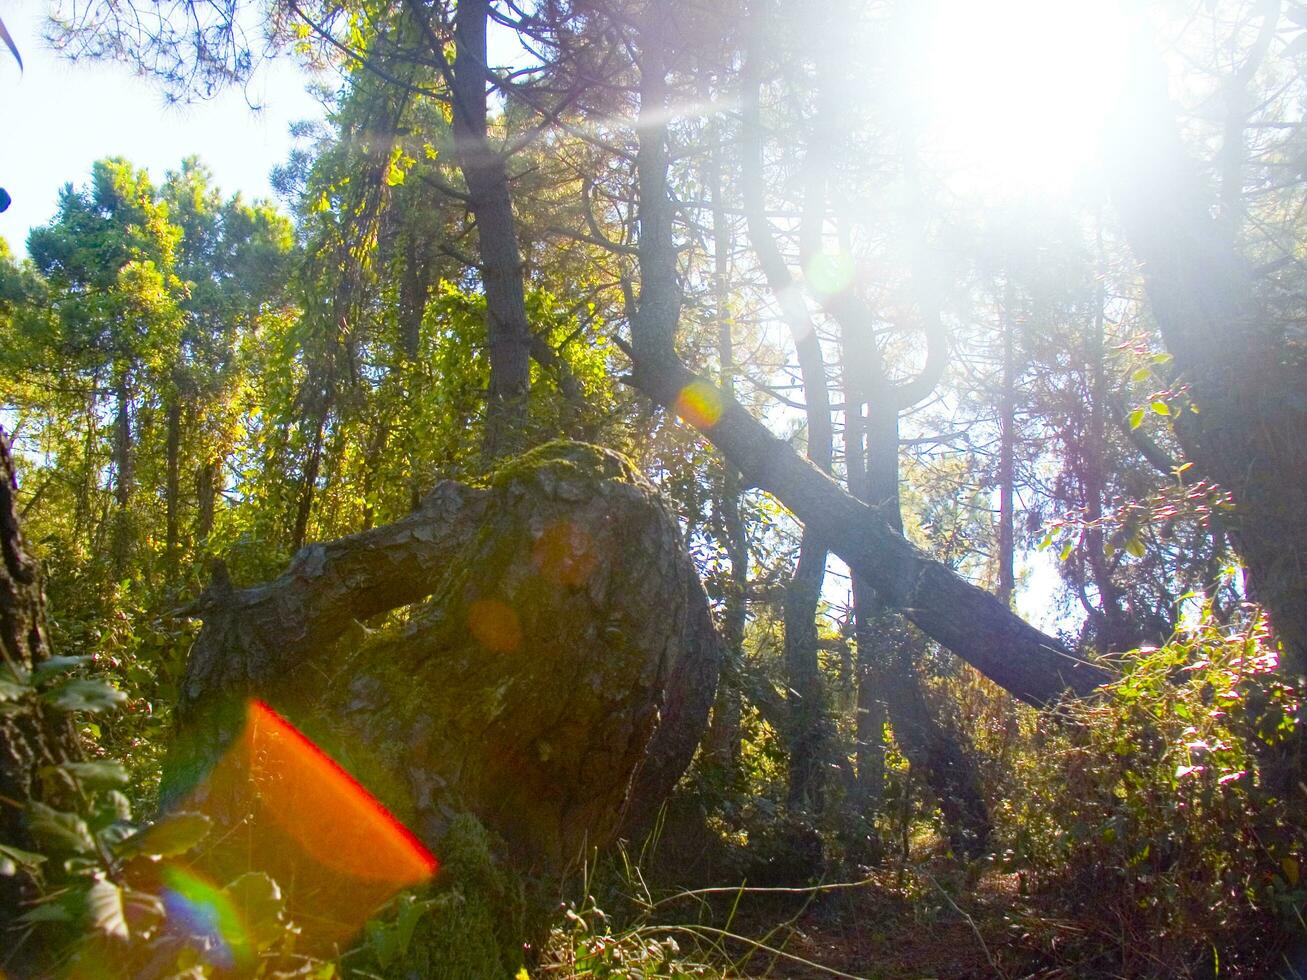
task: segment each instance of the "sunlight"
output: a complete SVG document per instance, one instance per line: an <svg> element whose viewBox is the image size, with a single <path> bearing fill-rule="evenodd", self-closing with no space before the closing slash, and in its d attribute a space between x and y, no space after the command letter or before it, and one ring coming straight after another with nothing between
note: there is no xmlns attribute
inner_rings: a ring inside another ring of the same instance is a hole
<svg viewBox="0 0 1307 980"><path fill-rule="evenodd" d="M959 180L979 190L1063 190L1094 165L1101 129L1120 90L1129 35L1129 22L1113 0L1002 0L981 4L959 0L945 0L934 19L930 41L928 94L931 107L930 140L958 170Z"/></svg>

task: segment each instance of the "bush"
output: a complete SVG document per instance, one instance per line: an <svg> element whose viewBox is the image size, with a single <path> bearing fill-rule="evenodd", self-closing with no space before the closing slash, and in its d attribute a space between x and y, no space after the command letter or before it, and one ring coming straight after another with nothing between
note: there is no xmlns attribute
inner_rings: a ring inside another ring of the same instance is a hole
<svg viewBox="0 0 1307 980"><path fill-rule="evenodd" d="M1028 780L1007 811L1008 860L1033 869L1042 895L1076 917L1082 949L1094 971L1109 970L1132 976L1253 972L1282 965L1286 948L1303 936L1306 892L1301 874L1307 818L1302 807L1300 692L1280 677L1262 619L1256 617L1236 633L1205 619L1161 649L1138 651L1127 659L1124 676L1091 701L1068 705L1043 721L1027 765Z"/></svg>

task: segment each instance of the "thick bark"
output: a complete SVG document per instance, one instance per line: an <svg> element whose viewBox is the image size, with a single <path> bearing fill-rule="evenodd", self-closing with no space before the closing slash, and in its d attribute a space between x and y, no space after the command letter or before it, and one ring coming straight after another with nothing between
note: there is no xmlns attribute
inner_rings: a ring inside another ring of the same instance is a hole
<svg viewBox="0 0 1307 980"><path fill-rule="evenodd" d="M487 89L487 24L490 8L489 0L459 0L454 23L455 59L451 74L453 116L452 127L457 158L467 186L469 206L477 222L481 274L486 300L486 326L490 368L483 455L488 462L525 448L529 384L531 332L525 308L521 258L505 159L488 142Z"/></svg>
<svg viewBox="0 0 1307 980"><path fill-rule="evenodd" d="M75 734L69 718L31 693L16 701L6 701L6 710L0 713L0 841L27 850L39 850L27 831L24 803L43 798L52 803L58 802L51 790L61 788L57 767L60 763L79 758ZM34 667L50 657L45 618L45 600L40 568L28 551L19 524L15 476L7 438L0 429L0 578L0 679L9 684L24 683ZM21 875L0 876L0 923L12 923L22 911L20 904L33 884ZM19 969L23 964L10 962L10 969Z"/></svg>
<svg viewBox="0 0 1307 980"><path fill-rule="evenodd" d="M522 869L559 869L585 846L600 846L616 834L619 817L640 826L671 789L702 736L715 691L720 649L701 587L682 545L675 519L649 483L617 455L579 444L555 442L503 467L486 490L442 482L414 513L386 526L304 549L278 580L235 591L219 576L191 611L205 622L190 655L178 705L179 734L166 769L165 800L210 792L203 778L242 726L246 698L260 696L313 724L331 752L380 764L395 804L429 845L437 846L451 811L471 812L503 837ZM354 624L430 597L402 626L374 635Z"/></svg>
<svg viewBox="0 0 1307 980"><path fill-rule="evenodd" d="M1248 568L1254 595L1267 609L1283 649L1283 667L1295 677L1307 674L1307 525L1303 488L1307 483L1307 408L1307 375L1302 348L1287 340L1282 326L1258 302L1247 262L1236 252L1225 229L1210 215L1210 199L1179 136L1174 111L1167 98L1159 60L1139 57L1131 96L1115 112L1110 177L1113 198L1129 244L1139 261L1153 311L1177 374L1199 412L1179 411L1174 430L1187 458L1231 493L1235 509L1224 520Z"/></svg>

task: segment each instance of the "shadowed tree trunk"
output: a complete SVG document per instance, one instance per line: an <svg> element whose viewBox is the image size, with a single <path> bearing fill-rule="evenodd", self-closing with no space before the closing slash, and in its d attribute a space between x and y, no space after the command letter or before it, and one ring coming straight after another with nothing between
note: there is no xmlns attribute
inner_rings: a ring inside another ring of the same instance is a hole
<svg viewBox="0 0 1307 980"><path fill-rule="evenodd" d="M15 476L7 436L0 430L0 575L0 682L5 688L5 711L0 713L0 841L26 850L40 850L28 832L25 805L31 801L58 803L59 794L72 791L57 767L63 762L80 759L75 732L69 717L37 696L34 686L21 694L33 670L50 656L45 619L45 601L40 568L28 551L19 524ZM20 904L34 884L21 873L0 875L0 930L14 921L22 910ZM6 967L23 976L21 956L18 962L6 961Z"/></svg>
<svg viewBox="0 0 1307 980"><path fill-rule="evenodd" d="M454 21L455 59L449 75L453 112L452 127L456 154L468 191L468 203L477 223L481 274L486 300L486 325L490 370L483 454L487 462L520 450L525 447L531 332L526 313L520 253L505 160L488 142L487 103L487 23L490 11L489 0L459 0Z"/></svg>
<svg viewBox="0 0 1307 980"><path fill-rule="evenodd" d="M1254 597L1266 607L1283 650L1283 668L1295 678L1307 675L1307 516L1302 489L1307 483L1307 371L1302 344L1291 341L1284 325L1259 303L1248 262L1236 252L1227 228L1210 214L1211 197L1202 186L1196 165L1181 143L1173 108L1167 98L1160 57L1142 50L1136 53L1131 97L1114 112L1109 175L1113 199L1130 246L1139 262L1150 303L1178 377L1199 412L1180 407L1174 416L1174 432L1188 460L1231 493L1235 508L1222 519L1246 564ZM1233 186L1242 182L1227 169L1227 203L1238 196Z"/></svg>
<svg viewBox="0 0 1307 980"><path fill-rule="evenodd" d="M823 350L809 311L780 250L766 212L763 172L763 130L760 115L761 78L759 45L756 37L743 70L744 101L742 146L742 184L749 239L772 294L794 341L803 386L808 460L827 473L830 469L833 451L833 429ZM826 567L827 549L819 538L805 528L794 570L783 596L784 660L786 669L788 721L782 732L788 743L789 780L786 803L793 808L808 809L820 803L821 779L831 734L818 657L816 615ZM806 207L801 235L806 243L820 233L821 213L816 207Z"/></svg>
<svg viewBox="0 0 1307 980"><path fill-rule="evenodd" d="M165 800L204 799L206 774L243 727L246 700L257 695L299 722L365 783L391 789L386 800L436 853L452 813L471 813L502 838L517 870L554 873L614 837L620 820L639 825L670 791L701 739L714 696L721 651L695 570L683 548L677 522L654 488L620 456L581 443L552 443L501 467L487 490L442 482L413 513L394 523L304 549L277 581L234 590L221 571L190 612L205 620L188 662L177 711L179 730L166 767ZM417 602L404 624L377 634L354 624Z"/></svg>

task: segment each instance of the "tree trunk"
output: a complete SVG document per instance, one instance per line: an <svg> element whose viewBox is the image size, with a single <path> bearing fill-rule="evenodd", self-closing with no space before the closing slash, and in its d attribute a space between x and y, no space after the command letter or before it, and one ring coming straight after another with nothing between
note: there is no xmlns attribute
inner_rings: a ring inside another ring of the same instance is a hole
<svg viewBox="0 0 1307 980"><path fill-rule="evenodd" d="M133 549L134 529L129 509L134 481L134 458L131 425L131 395L129 370L124 366L116 369L115 386L115 418L113 452L115 506L111 547L111 555L116 573L122 571Z"/></svg>
<svg viewBox="0 0 1307 980"><path fill-rule="evenodd" d="M1014 516L1015 490L1015 452L1016 430L1015 407L1015 336L1016 325L1014 313L1015 294L1010 268L1005 271L1005 290L1002 314L1003 350L999 424L1000 449L998 478L1000 502L998 556L998 597L1007 607L1012 607L1015 584L1014 560L1015 550Z"/></svg>
<svg viewBox="0 0 1307 980"><path fill-rule="evenodd" d="M743 669L748 583L748 540L740 506L741 489L738 471L727 461L723 461L721 487L716 500L723 540L731 568L724 595L723 637L727 659L737 671ZM723 390L733 396L735 371L731 317L729 307L729 253L731 236L724 210L720 164L721 140L717 134L708 178L712 207L714 273L714 313L718 336L719 382ZM740 757L741 690L729 681L729 669L720 684L705 745L711 762L729 774L738 773Z"/></svg>
<svg viewBox="0 0 1307 980"><path fill-rule="evenodd" d="M876 510L856 500L751 416L742 406L687 369L676 356L673 344L681 306L680 286L676 274L671 205L667 196L666 69L657 32L645 29L639 61L641 103L637 160L640 222L639 261L641 280L638 309L631 319L633 373L628 381L660 404L672 409L683 391L714 392L722 410L715 420L702 422L701 429L751 484L773 494L873 587L890 606L901 611L929 635L1016 696L1038 706L1054 702L1068 690L1084 694L1110 678L1105 671L1074 656L1060 642L1025 623L998 600L925 555L893 529ZM667 12L657 3L650 8L650 21Z"/></svg>
<svg viewBox="0 0 1307 980"><path fill-rule="evenodd" d="M1139 261L1151 306L1178 375L1198 413L1181 406L1174 418L1175 433L1188 459L1232 494L1235 509L1223 518L1246 564L1255 598L1266 607L1283 650L1282 667L1295 678L1307 674L1307 522L1303 488L1307 483L1307 376L1302 349L1289 341L1283 326L1257 301L1249 268L1211 212L1194 163L1181 143L1172 106L1167 99L1160 58L1138 57L1130 96L1113 115L1110 187L1128 242Z"/></svg>
<svg viewBox="0 0 1307 980"><path fill-rule="evenodd" d="M165 771L165 802L205 796L205 777L244 724L246 699L259 696L310 724L347 758L381 759L381 786L407 785L395 804L412 813L412 827L436 852L451 809L471 813L503 837L521 869L558 871L587 846L601 846L617 832L618 819L640 825L670 792L704 733L722 653L703 594L674 519L651 485L617 454L580 444L552 443L502 467L487 490L442 482L418 510L392 524L304 549L277 581L234 591L221 570L190 612L205 620L187 664L177 709L179 727ZM354 624L427 598L399 628L372 635Z"/></svg>
<svg viewBox="0 0 1307 980"><path fill-rule="evenodd" d="M34 686L30 692L6 703L7 710L0 714L0 842L28 850L40 850L28 832L24 805L33 800L59 803L59 794L73 790L56 768L64 762L80 759L76 735L69 717L37 697ZM34 667L50 657L45 618L45 600L40 568L28 551L19 524L15 475L7 438L0 429L0 598L0 679L10 685L25 686ZM21 902L32 895L34 883L21 874L0 875L0 923L12 923L22 911ZM22 963L6 962L6 966L23 976Z"/></svg>
<svg viewBox="0 0 1307 980"><path fill-rule="evenodd" d="M742 154L742 186L749 239L771 291L794 341L802 379L807 430L807 457L815 465L829 473L833 452L833 429L823 350L806 304L775 241L774 231L767 217L763 172L763 132L759 104L762 85L759 70L761 54L756 43L748 53L742 81L746 95L743 117ZM786 588L783 605L785 657L789 719L785 736L788 743L789 765L787 799L789 806L806 810L820 804L821 783L831 732L817 649L816 615L825 574L827 549L818 537L804 530L794 571ZM805 209L803 234L810 239L815 225L818 236L823 215L815 207Z"/></svg>
<svg viewBox="0 0 1307 980"><path fill-rule="evenodd" d="M176 584L179 556L180 463L181 424L181 407L179 398L174 394L167 407L166 470L165 504L166 508L165 555L165 569L167 581L171 584Z"/></svg>
<svg viewBox="0 0 1307 980"><path fill-rule="evenodd" d="M521 261L505 159L491 147L487 137L487 24L490 8L489 0L460 0L454 16L455 61L452 67L453 135L457 158L467 186L470 208L476 220L481 263L480 268L486 300L486 326L490 368L483 455L488 462L526 448L531 332L526 313Z"/></svg>

